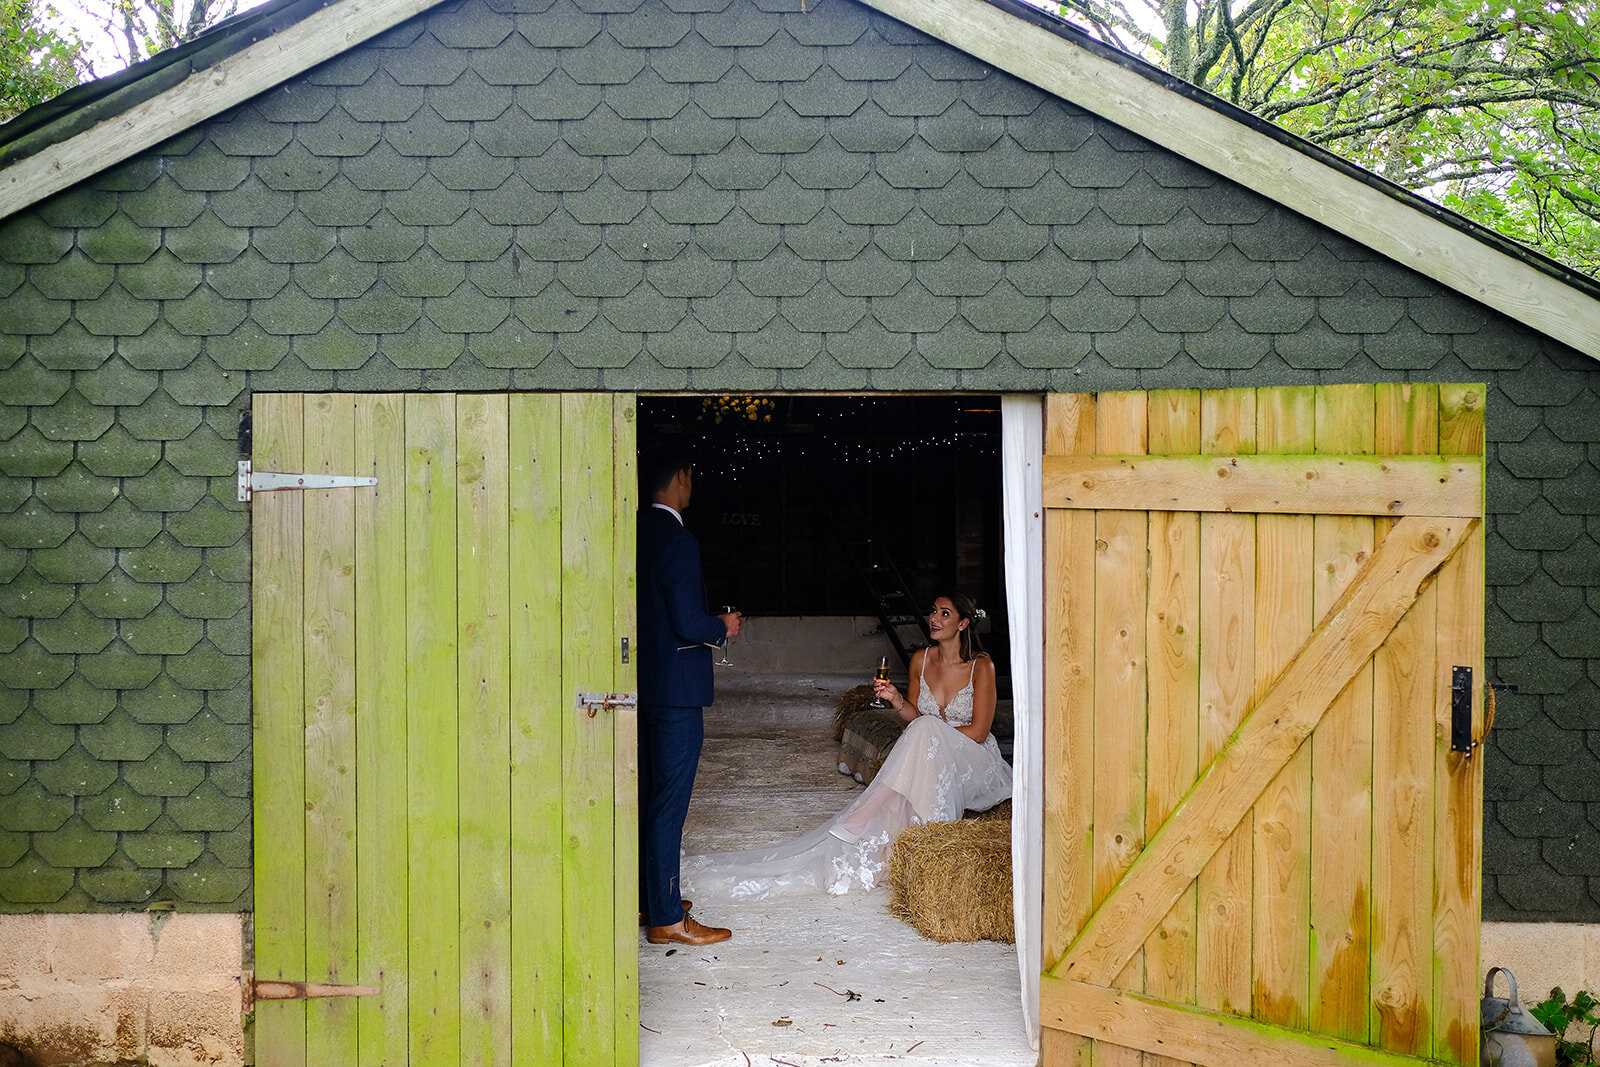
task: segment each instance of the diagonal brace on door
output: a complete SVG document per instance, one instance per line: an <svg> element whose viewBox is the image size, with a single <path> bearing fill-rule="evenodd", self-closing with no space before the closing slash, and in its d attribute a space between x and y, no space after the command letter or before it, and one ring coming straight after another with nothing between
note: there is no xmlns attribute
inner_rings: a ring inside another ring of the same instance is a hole
<svg viewBox="0 0 1600 1067"><path fill-rule="evenodd" d="M1168 1063L1191 1063L1206 1067L1235 1067L1239 1064L1272 1064L1276 1067L1443 1067L1440 1060L1386 1050L1322 1034L1261 1023L1226 1012L1172 1003L1130 991L1045 976L1041 990L1041 1014L1049 1027L1163 1057Z"/></svg>
<svg viewBox="0 0 1600 1067"><path fill-rule="evenodd" d="M1481 520L1408 517L1398 522L1268 691L1260 699L1089 920L1050 974L1108 987L1188 886L1226 841L1260 795L1318 725L1328 707L1382 643Z"/></svg>

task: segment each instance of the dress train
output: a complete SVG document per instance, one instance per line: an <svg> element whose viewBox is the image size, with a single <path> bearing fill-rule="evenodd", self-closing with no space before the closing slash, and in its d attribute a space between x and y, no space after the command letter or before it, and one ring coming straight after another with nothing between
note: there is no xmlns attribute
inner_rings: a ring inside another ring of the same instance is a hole
<svg viewBox="0 0 1600 1067"><path fill-rule="evenodd" d="M697 901L758 901L786 894L824 891L833 895L872 889L887 882L889 848L900 831L910 825L959 819L965 810L985 810L1011 796L1012 776L992 735L979 744L936 715L923 714L909 723L868 788L829 822L798 838L745 850L685 857L681 869L684 892Z"/></svg>

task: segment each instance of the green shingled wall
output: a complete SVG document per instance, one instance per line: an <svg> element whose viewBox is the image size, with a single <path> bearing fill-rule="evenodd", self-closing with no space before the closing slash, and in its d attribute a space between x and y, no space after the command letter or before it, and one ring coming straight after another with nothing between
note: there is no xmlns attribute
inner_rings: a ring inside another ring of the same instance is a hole
<svg viewBox="0 0 1600 1067"><path fill-rule="evenodd" d="M1489 651L1497 678L1523 687L1503 700L1488 763L1486 910L1491 917L1600 918L1600 370L1588 361L1236 185L848 0L526 0L464 0L408 24L0 225L0 909L98 910L173 898L188 908L250 907L249 516L234 498L235 428L253 390L1097 390L1415 379L1490 382Z"/></svg>

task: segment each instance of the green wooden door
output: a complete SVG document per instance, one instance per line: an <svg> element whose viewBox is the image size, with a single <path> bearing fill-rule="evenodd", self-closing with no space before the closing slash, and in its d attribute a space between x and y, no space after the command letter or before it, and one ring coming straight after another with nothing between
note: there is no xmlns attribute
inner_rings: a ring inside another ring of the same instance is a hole
<svg viewBox="0 0 1600 1067"><path fill-rule="evenodd" d="M580 708L578 692L635 692L634 669L619 652L634 630L634 400L610 394L261 394L253 400L255 470L376 476L376 487L256 493L253 500L256 978L377 987L374 996L256 1003L256 1062L266 1065L612 1064L637 1062L636 757L632 711Z"/></svg>

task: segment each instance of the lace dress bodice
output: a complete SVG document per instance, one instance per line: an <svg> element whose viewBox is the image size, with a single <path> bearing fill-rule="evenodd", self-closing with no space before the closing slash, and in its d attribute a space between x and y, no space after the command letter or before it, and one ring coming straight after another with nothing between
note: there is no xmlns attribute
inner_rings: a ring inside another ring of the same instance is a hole
<svg viewBox="0 0 1600 1067"><path fill-rule="evenodd" d="M917 706L918 714L938 716L951 725L957 727L972 725L974 715L975 677L976 659L973 660L966 685L952 697L946 706L941 710L926 681L927 652L922 657Z"/></svg>

